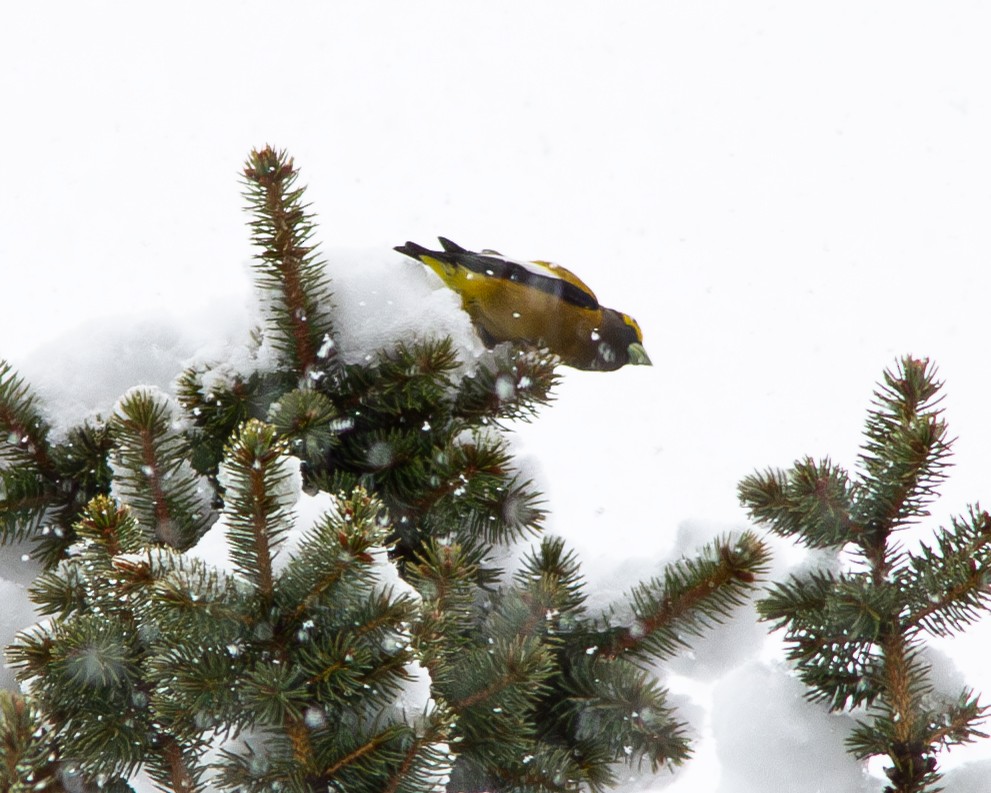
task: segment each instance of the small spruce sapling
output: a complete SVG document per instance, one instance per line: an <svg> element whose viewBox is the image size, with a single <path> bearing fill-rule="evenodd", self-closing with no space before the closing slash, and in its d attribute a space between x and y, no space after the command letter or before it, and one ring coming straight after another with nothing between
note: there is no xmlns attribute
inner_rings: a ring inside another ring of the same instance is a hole
<svg viewBox="0 0 991 793"><path fill-rule="evenodd" d="M935 533L935 542L908 549L897 534L925 517L945 473L951 444L939 404L940 383L930 362L906 357L893 369L885 372L867 419L859 469L854 477L829 460L800 459L789 471L771 470L746 477L739 486L740 498L754 520L811 548L832 549L840 556L841 569L816 569L772 586L758 605L762 618L785 630L789 656L809 689L808 697L836 710L866 707L867 718L861 719L847 741L849 751L860 759L881 755L887 758L888 793L920 793L937 790L939 750L986 736L977 729L987 710L969 689L954 697L934 690L924 653L926 636L952 636L985 615L991 602L991 516L976 506Z"/></svg>

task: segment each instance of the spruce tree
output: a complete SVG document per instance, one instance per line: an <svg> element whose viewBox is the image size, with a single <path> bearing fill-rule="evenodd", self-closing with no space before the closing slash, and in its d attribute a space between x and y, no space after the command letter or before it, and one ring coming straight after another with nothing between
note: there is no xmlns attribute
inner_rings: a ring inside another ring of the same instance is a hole
<svg viewBox="0 0 991 793"><path fill-rule="evenodd" d="M178 379L175 398L141 386L122 396L108 420L93 420L54 445L29 388L6 366L0 370L0 424L3 537L34 537L47 568L31 588L46 621L23 632L8 652L27 693L0 700L0 787L43 789L69 784L124 791L139 767L167 791L552 791L603 790L615 781L618 764L656 768L684 762L690 751L686 735L649 668L725 617L749 594L767 564L766 547L750 533L720 539L640 585L606 613L589 613L579 561L560 538L543 537L515 572L496 565L498 547L538 537L544 516L540 495L515 467L504 432L509 421L532 418L552 395L556 362L539 350L507 346L494 350L469 378L449 339L406 340L362 365L349 364L337 353L332 285L312 243L315 232L292 159L268 147L251 153L244 172L264 321L252 336L256 367L236 373L222 360L188 369ZM220 544L227 563L208 564L201 549Z"/></svg>
<svg viewBox="0 0 991 793"><path fill-rule="evenodd" d="M941 750L985 736L978 728L987 711L970 689L953 696L934 690L924 653L927 637L954 635L985 615L991 603L991 515L977 506L935 533L935 540L910 547L898 534L924 519L946 473L951 444L939 402L941 385L930 362L907 357L885 373L867 417L859 468L855 477L829 460L800 459L789 471L770 470L744 478L739 487L741 500L756 521L811 548L833 550L839 559L837 566L823 566L773 585L757 605L762 618L785 630L789 658L795 665L811 700L825 703L832 710L867 709L846 744L856 758L887 757L888 793L921 793L935 790L939 777L937 757Z"/></svg>

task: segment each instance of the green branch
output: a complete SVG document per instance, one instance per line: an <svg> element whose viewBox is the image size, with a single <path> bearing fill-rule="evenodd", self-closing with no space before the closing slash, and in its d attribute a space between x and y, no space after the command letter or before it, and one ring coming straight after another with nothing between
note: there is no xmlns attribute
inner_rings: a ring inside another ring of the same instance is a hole
<svg viewBox="0 0 991 793"><path fill-rule="evenodd" d="M987 612L991 599L991 517L973 508L967 521L954 519L951 530L939 530L935 549L923 543L921 553L903 550L894 539L895 533L928 514L927 509L944 477L951 444L939 405L941 385L930 362L906 357L884 374L868 414L858 474L853 480L829 462L816 465L807 457L788 471L753 475L740 483L740 497L753 519L813 547L833 548L847 571L815 570L773 586L759 605L762 618L785 630L789 659L795 663L811 699L826 701L835 710L867 705L869 720L860 720L847 742L855 757L888 756L889 793L926 793L938 782L936 751L974 738L985 711L966 691L956 703L933 693L929 668L919 660L921 632L947 636Z"/></svg>
<svg viewBox="0 0 991 793"><path fill-rule="evenodd" d="M312 219L302 201L304 189L294 187L298 174L292 159L285 153L267 147L252 152L244 166L245 193L253 219L251 223L253 241L262 251L256 255L259 286L275 300L270 310L269 329L273 334L275 344L300 376L312 378L334 358L333 330L328 309L330 305L329 281L312 245L308 244L315 231Z"/></svg>

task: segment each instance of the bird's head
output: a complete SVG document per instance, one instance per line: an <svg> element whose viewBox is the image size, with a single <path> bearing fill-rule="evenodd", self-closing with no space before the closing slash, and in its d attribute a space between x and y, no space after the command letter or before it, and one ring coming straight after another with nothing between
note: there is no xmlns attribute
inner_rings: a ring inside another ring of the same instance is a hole
<svg viewBox="0 0 991 793"><path fill-rule="evenodd" d="M601 327L596 330L593 339L598 342L596 358L592 368L603 370L614 370L628 364L635 365L653 365L643 345L643 336L639 324L630 315L603 307Z"/></svg>

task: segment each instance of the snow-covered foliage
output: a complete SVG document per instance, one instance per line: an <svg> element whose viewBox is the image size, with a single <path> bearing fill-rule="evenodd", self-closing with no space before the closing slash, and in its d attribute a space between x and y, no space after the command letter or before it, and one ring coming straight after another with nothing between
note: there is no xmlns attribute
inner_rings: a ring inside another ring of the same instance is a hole
<svg viewBox="0 0 991 793"><path fill-rule="evenodd" d="M830 715L801 699L801 686L781 663L773 660L774 644L747 608L728 625L704 639L671 664L672 686L699 721L693 726L703 738L703 751L714 751L724 769L720 790L759 790L769 779L789 780L801 790L815 790L816 780L828 779L832 790L877 790L879 782L853 763L842 747L849 718ZM430 284L426 276L392 253L350 251L344 265L336 264L335 299L342 327L352 329L342 337L341 353L352 361L411 336L430 337L441 329L457 338L467 360L483 352L448 290ZM626 556L618 551L613 537L598 531L601 519L594 515L585 528L572 527L569 538L580 550L583 573L594 583L589 607L598 610L620 599L632 582L652 575L666 558L689 553L709 537L728 528L704 520L683 522L674 542L658 543L630 525L640 547L653 551ZM82 418L81 407L85 402L91 414L112 415L119 402L120 370L108 364L103 347L83 344L73 332L59 346L67 354L60 367L70 387L61 389L53 382L44 387L45 407L53 419ZM244 330L241 322L232 322L223 335L192 351L179 327L169 330L165 321L151 334L149 322L133 330L117 324L96 334L116 350L141 343L142 333L156 341L157 370L149 370L149 387L168 389L185 364L202 364L223 349L237 349L234 340ZM298 458L283 458L282 497L292 523L280 543L273 570L281 570L322 515L337 508L329 493L302 493ZM227 573L235 573L229 554L226 517L222 516L187 554ZM31 578L22 571L19 580L1 582L8 592L3 641L35 620L22 586ZM427 672L412 661L409 680L396 702L412 720L432 707ZM394 566L380 550L374 564L381 587L416 598L416 592L399 577ZM532 474L547 478L537 458L556 460L554 449L536 449L538 433L528 437L526 426L517 427L534 459ZM775 728L788 723L787 744L774 737L775 746L788 746L770 757L765 746ZM787 570L789 553L801 566L806 560L780 543L775 577ZM788 760L798 754L814 755L817 760L802 762L800 777ZM85 400L71 388L82 380L88 381ZM644 453L635 446L625 452L630 459L640 459ZM378 275L349 280L345 273L354 271ZM643 788L643 778L628 781L631 790ZM218 479L223 486L227 476L223 466ZM174 340L170 348L160 344L166 337ZM117 336L135 333L131 342ZM648 514L636 522L655 521ZM423 310L422 296L432 308ZM698 770L684 772L697 779ZM622 500L614 506L625 511ZM386 280L391 288L378 288Z"/></svg>
<svg viewBox="0 0 991 793"><path fill-rule="evenodd" d="M744 524L734 484L757 464L785 465L804 452L852 459L870 382L900 353L930 355L943 371L958 463L933 513L936 523L987 491L991 438L987 415L988 159L991 119L986 90L988 9L975 4L932 7L842 1L819 7L746 0L731 4L623 6L550 2L518 9L430 3L389 8L300 4L292 13L293 58L261 58L257 28L270 6L253 2L233 16L225 6L94 9L65 3L55 19L25 3L9 10L0 62L8 162L0 203L5 232L0 248L5 280L0 349L39 393L56 432L92 414L108 417L122 394L137 383L168 390L187 361L224 361L233 374L257 367L241 343L249 327L241 205L230 183L246 148L268 138L290 146L305 164L326 241L367 247L350 252L325 248L337 304L350 318L337 329L345 361L414 333L451 334L466 360L479 348L454 298L390 246L440 233L521 257L550 257L581 273L607 303L629 307L643 327L656 367L611 374L566 373L555 405L516 436L548 501L547 528L576 547L592 594L604 603L700 542ZM822 790L879 790L878 776L863 780L841 748L844 721L805 703L773 640L745 612L677 668L671 684L695 704L699 760L675 774L632 781L629 789L705 793L799 787L816 757ZM36 572L21 546L0 552L0 643L36 620L24 590ZM991 693L986 654L990 625L944 648L973 687ZM975 793L986 788L988 749L979 745L948 756L947 791ZM330 505L329 498L300 496L294 508L301 527ZM781 543L773 575L804 562ZM0 685L14 686L9 670L0 668Z"/></svg>

